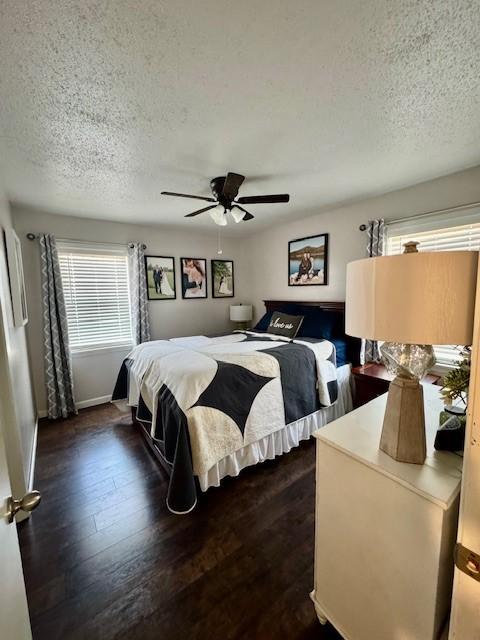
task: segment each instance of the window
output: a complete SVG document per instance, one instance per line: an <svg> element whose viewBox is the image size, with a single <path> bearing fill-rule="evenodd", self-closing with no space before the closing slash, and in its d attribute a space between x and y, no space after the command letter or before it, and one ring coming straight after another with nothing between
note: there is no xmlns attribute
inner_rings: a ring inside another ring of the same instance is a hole
<svg viewBox="0 0 480 640"><path fill-rule="evenodd" d="M480 250L480 208L473 209L420 217L415 220L414 218L401 222L394 223L387 225L387 233L386 254L391 255L403 253L403 243L410 241L419 241L418 251ZM438 345L434 347L437 363L445 367L453 367L460 358L460 351L459 346Z"/></svg>
<svg viewBox="0 0 480 640"><path fill-rule="evenodd" d="M127 256L125 248L105 245L59 241L57 245L66 307L71 352L117 346L127 346L132 344L132 331L130 311Z"/></svg>

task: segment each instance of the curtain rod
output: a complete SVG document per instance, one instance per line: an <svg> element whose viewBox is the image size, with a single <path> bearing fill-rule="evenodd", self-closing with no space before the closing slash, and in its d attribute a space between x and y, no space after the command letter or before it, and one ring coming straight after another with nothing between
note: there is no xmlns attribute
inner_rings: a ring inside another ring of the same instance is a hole
<svg viewBox="0 0 480 640"><path fill-rule="evenodd" d="M60 241L76 243L98 244L105 245L120 246L124 247L125 245L123 243L101 242L97 241L83 240L63 238L59 238ZM32 241L38 237L38 234L30 233L25 234L27 238ZM126 244L129 248L133 248L134 244L130 242ZM142 249L147 249L147 244L142 244Z"/></svg>
<svg viewBox="0 0 480 640"><path fill-rule="evenodd" d="M480 205L480 201L471 203L460 205L453 207L447 208L431 211L396 219L386 221L386 224L392 224L430 216L439 214L443 213L452 212L463 209L472 208ZM358 227L360 231L365 231L368 225L362 224Z"/></svg>

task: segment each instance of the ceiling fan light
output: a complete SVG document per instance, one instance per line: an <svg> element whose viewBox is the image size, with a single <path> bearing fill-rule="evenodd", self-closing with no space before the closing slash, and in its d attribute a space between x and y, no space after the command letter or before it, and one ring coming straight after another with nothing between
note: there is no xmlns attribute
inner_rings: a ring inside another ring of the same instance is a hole
<svg viewBox="0 0 480 640"><path fill-rule="evenodd" d="M216 207L208 212L214 223L220 226L227 226L227 220L224 207L221 204Z"/></svg>
<svg viewBox="0 0 480 640"><path fill-rule="evenodd" d="M240 210L231 210L230 212L236 224L243 220L245 214L246 213Z"/></svg>

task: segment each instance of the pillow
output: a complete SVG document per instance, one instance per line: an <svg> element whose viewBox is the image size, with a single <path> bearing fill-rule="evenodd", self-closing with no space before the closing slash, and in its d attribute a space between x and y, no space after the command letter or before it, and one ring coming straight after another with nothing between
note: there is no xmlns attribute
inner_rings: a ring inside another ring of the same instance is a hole
<svg viewBox="0 0 480 640"><path fill-rule="evenodd" d="M343 315L335 311L327 311L317 308L307 308L304 321L301 327L300 335L306 337L330 339L344 337L343 322Z"/></svg>
<svg viewBox="0 0 480 640"><path fill-rule="evenodd" d="M264 332L266 332L270 323L271 318L273 314L273 312L266 312L258 322L253 329L253 331Z"/></svg>
<svg viewBox="0 0 480 640"><path fill-rule="evenodd" d="M293 339L297 334L303 321L303 316L297 316L286 314L279 312L273 312L267 331L268 333Z"/></svg>
<svg viewBox="0 0 480 640"><path fill-rule="evenodd" d="M332 310L327 311L319 308L290 303L282 306L282 312L296 316L303 316L304 319L296 336L300 337L323 338L329 340L345 337L344 328L344 318L343 313ZM253 329L254 331L265 332L267 331L274 312L270 311L265 313Z"/></svg>

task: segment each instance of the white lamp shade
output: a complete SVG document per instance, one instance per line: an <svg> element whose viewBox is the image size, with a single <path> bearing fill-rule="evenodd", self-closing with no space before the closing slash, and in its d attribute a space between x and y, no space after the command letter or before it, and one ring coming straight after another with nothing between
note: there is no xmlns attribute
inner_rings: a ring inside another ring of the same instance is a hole
<svg viewBox="0 0 480 640"><path fill-rule="evenodd" d="M243 220L244 216L246 215L244 211L238 210L239 211L233 210L230 211L230 212L236 224Z"/></svg>
<svg viewBox="0 0 480 640"><path fill-rule="evenodd" d="M420 252L358 260L347 265L346 306L346 334L357 337L409 344L444 344L467 345L472 344L477 268L479 255L477 251L450 251L446 252Z"/></svg>
<svg viewBox="0 0 480 640"><path fill-rule="evenodd" d="M218 205L213 209L208 212L208 213L214 222L219 226L227 226L227 218L225 214L225 210L222 205Z"/></svg>
<svg viewBox="0 0 480 640"><path fill-rule="evenodd" d="M236 322L249 322L252 318L252 305L245 305L230 305L230 320Z"/></svg>

